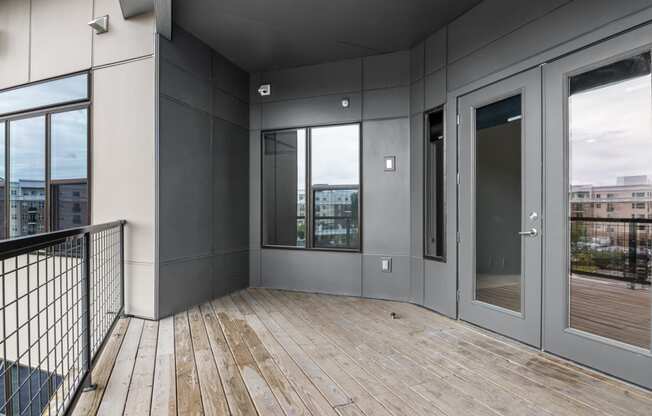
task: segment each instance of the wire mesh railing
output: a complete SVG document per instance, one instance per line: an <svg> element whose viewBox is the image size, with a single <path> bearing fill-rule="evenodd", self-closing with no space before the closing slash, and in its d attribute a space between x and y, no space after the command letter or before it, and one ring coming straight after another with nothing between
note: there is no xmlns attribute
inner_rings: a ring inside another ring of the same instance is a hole
<svg viewBox="0 0 652 416"><path fill-rule="evenodd" d="M124 220L110 223L48 233L11 240L0 241L0 345L0 415L59 415L67 412L82 389L92 387L91 372L94 362L124 307Z"/></svg>
<svg viewBox="0 0 652 416"><path fill-rule="evenodd" d="M626 218L596 218L574 217L571 221L571 272L576 273L646 285L652 284L652 219Z"/></svg>

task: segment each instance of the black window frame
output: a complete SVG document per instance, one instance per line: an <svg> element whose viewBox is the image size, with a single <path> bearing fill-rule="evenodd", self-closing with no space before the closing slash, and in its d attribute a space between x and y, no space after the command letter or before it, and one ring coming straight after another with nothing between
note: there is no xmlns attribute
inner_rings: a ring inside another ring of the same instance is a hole
<svg viewBox="0 0 652 416"><path fill-rule="evenodd" d="M261 249L278 249L285 250L335 252L344 253L361 253L363 249L363 197L363 155L362 122L357 122L340 123L313 125L307 125L261 130L260 137L260 208L260 227L259 232ZM340 126L358 126L358 204L357 208L358 228L358 248L314 247L314 223L313 200L315 188L312 184L312 162L311 157L312 129L335 127ZM264 156L265 134L297 131L302 129L306 130L305 161L305 217L305 239L306 243L304 247L297 246L266 244L264 232L264 206L265 202L264 195Z"/></svg>
<svg viewBox="0 0 652 416"><path fill-rule="evenodd" d="M424 112L423 151L423 170L422 174L423 182L422 186L423 208L422 218L423 222L422 232L423 252L423 258L442 263L447 263L447 200L446 196L447 188L447 158L446 154L447 150L446 119L446 110L444 104ZM430 181L429 172L429 161L430 129L430 116L438 112L441 113L442 122L441 139L443 144L442 148L441 181L441 185L436 191L440 191L441 199L441 209L439 213L441 214L441 233L439 233L441 246L441 255L434 255L428 251L428 245L431 216L429 208Z"/></svg>
<svg viewBox="0 0 652 416"><path fill-rule="evenodd" d="M10 124L18 120L33 118L42 116L45 120L45 185L44 232L53 231L51 227L55 221L53 217L55 213L51 205L52 199L53 184L65 183L69 180L51 180L51 148L51 115L79 110L86 110L87 123L87 140L86 181L88 204L87 223L91 225L92 213L92 130L91 126L92 118L92 73L88 71L81 71L0 90L0 93L11 90L19 89L62 79L75 77L86 74L87 92L86 97L75 100L62 102L48 106L32 108L0 115L0 123L4 123L5 143L5 157L3 162L5 166L5 198L4 207L0 207L4 211L5 219L5 239L18 238L23 236L11 237L10 233L11 219L11 209L10 146Z"/></svg>

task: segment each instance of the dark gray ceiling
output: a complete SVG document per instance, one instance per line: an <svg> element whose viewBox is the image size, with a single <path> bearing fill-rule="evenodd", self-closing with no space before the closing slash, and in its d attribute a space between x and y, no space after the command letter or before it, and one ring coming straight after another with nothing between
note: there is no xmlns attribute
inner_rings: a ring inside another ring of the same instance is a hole
<svg viewBox="0 0 652 416"><path fill-rule="evenodd" d="M243 68L251 72L304 65L406 49L477 4L481 0L174 0L173 5L173 21L196 36Z"/></svg>

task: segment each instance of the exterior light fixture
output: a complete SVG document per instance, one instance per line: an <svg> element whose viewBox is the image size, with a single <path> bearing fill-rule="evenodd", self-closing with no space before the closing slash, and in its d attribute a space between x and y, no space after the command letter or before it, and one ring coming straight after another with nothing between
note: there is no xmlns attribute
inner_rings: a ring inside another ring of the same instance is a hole
<svg viewBox="0 0 652 416"><path fill-rule="evenodd" d="M390 257L381 257L381 272L386 273L391 273L392 271L392 258Z"/></svg>
<svg viewBox="0 0 652 416"><path fill-rule="evenodd" d="M343 97L341 101L341 105L343 108L347 108L350 107L350 99L347 97Z"/></svg>
<svg viewBox="0 0 652 416"><path fill-rule="evenodd" d="M108 32L109 28L109 16L107 15L103 15L105 16L98 17L89 22L88 25L95 30L96 34L102 34Z"/></svg>
<svg viewBox="0 0 652 416"><path fill-rule="evenodd" d="M271 84L263 84L257 90L260 96L270 96L271 94Z"/></svg>

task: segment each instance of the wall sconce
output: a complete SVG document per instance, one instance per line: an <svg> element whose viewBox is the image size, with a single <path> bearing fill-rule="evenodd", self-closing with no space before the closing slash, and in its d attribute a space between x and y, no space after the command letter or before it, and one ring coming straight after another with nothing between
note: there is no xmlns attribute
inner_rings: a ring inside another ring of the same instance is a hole
<svg viewBox="0 0 652 416"><path fill-rule="evenodd" d="M271 84L262 84L257 90L260 96L270 96L271 94Z"/></svg>
<svg viewBox="0 0 652 416"><path fill-rule="evenodd" d="M392 258L390 257L381 257L381 272L386 273L392 273Z"/></svg>
<svg viewBox="0 0 652 416"><path fill-rule="evenodd" d="M396 156L385 156L384 159L384 171L388 172L389 171L396 171Z"/></svg>
<svg viewBox="0 0 652 416"><path fill-rule="evenodd" d="M102 34L108 32L109 26L109 15L105 15L94 19L88 23L89 26L95 30L96 34Z"/></svg>
<svg viewBox="0 0 652 416"><path fill-rule="evenodd" d="M349 108L350 106L350 99L347 97L345 97L341 99L341 106L344 108Z"/></svg>

